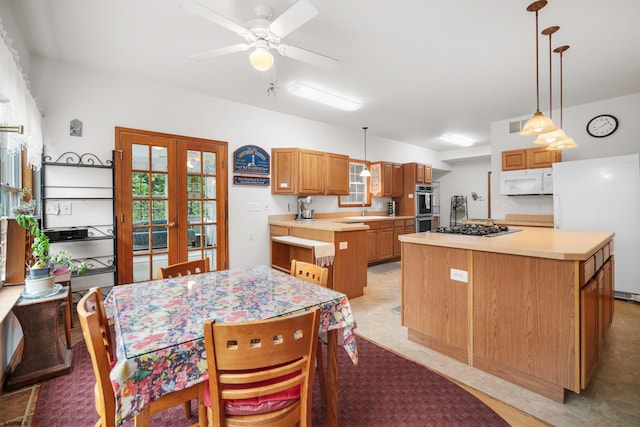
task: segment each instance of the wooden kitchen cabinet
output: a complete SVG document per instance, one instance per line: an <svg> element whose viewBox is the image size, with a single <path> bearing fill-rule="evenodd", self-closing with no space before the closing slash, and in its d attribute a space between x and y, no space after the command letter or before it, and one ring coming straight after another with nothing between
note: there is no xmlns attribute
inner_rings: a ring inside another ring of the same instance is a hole
<svg viewBox="0 0 640 427"><path fill-rule="evenodd" d="M598 319L598 285L599 278L596 277L580 290L580 300L581 308L580 312L581 320L581 327L580 331L581 341L581 388L585 388L597 365L599 348Z"/></svg>
<svg viewBox="0 0 640 427"><path fill-rule="evenodd" d="M397 258L401 257L401 243L398 238L400 235L414 233L415 229L414 221L411 219L407 220L402 219L398 220L393 220L394 225L393 248L393 258Z"/></svg>
<svg viewBox="0 0 640 427"><path fill-rule="evenodd" d="M405 221L410 221L413 225L413 220L398 220L390 219L364 222L369 228L367 235L367 261L369 265L383 262L387 262L392 259L400 257L400 248L398 238L399 235L406 234ZM410 231L413 232L413 226Z"/></svg>
<svg viewBox="0 0 640 427"><path fill-rule="evenodd" d="M378 261L385 261L393 258L393 250L394 242L393 244L394 231L393 220L386 220L384 221L380 221L380 227L378 231Z"/></svg>
<svg viewBox="0 0 640 427"><path fill-rule="evenodd" d="M326 183L325 194L330 195L349 195L349 156L332 153L325 153L326 177Z"/></svg>
<svg viewBox="0 0 640 427"><path fill-rule="evenodd" d="M365 225L369 225L369 229L367 232L367 264L375 263L378 259L378 230L379 224L377 220L373 222L365 222Z"/></svg>
<svg viewBox="0 0 640 427"><path fill-rule="evenodd" d="M415 201L414 197L416 189L416 185L430 185L432 182L432 169L431 165L422 164L413 162L414 163L406 163L402 165L403 173L403 191L401 196L397 201L397 214L405 216L415 216Z"/></svg>
<svg viewBox="0 0 640 427"><path fill-rule="evenodd" d="M372 197L399 197L402 195L403 187L403 180L402 165L400 164L388 162L375 162L371 164L371 184L370 189Z"/></svg>
<svg viewBox="0 0 640 427"><path fill-rule="evenodd" d="M271 188L273 194L308 195L349 195L349 161L348 156L311 150L292 148L275 148L271 150L272 162L272 170L273 182Z"/></svg>
<svg viewBox="0 0 640 427"><path fill-rule="evenodd" d="M562 152L559 150L546 150L546 146L541 146L532 148L504 151L502 153L502 171L529 169L540 168L546 168L551 167L553 163L561 161Z"/></svg>

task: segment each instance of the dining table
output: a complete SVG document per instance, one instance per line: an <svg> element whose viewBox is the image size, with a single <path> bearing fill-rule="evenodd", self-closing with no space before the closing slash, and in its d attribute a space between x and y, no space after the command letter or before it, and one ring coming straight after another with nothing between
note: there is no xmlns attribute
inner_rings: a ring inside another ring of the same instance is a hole
<svg viewBox="0 0 640 427"><path fill-rule="evenodd" d="M327 397L326 403L328 426L338 426L338 400L337 383L338 379L337 348L344 348L354 365L359 361L355 336L356 322L345 294L297 278L268 266L259 265L114 286L104 300L108 317L112 319L115 333L116 362L110 374L116 402L116 425L120 425L141 412L144 407L165 394L192 386L208 378L204 336L204 321L211 318L218 322L238 322L262 320L288 315L315 307L320 308L321 318L319 334L327 340L326 381Z"/></svg>

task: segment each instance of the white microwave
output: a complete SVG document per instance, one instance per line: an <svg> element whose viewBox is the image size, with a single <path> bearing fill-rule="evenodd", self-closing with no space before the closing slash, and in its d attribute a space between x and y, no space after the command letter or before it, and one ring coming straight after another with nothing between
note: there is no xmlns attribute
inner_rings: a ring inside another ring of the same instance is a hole
<svg viewBox="0 0 640 427"><path fill-rule="evenodd" d="M540 168L538 169L531 169L508 171L501 172L500 187L500 195L536 195L553 194L553 189L552 168Z"/></svg>

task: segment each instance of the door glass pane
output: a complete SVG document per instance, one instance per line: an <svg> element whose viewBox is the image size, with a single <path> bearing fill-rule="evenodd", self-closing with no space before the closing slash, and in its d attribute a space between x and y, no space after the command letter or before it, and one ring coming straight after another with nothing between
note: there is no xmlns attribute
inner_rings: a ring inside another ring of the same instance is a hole
<svg viewBox="0 0 640 427"><path fill-rule="evenodd" d="M201 167L201 153L198 151L187 150L187 172L190 174L194 173L197 174L201 173L202 168Z"/></svg>
<svg viewBox="0 0 640 427"><path fill-rule="evenodd" d="M152 155L152 171L161 171L165 172L168 170L167 159L167 148L159 146L153 146L151 151Z"/></svg>
<svg viewBox="0 0 640 427"><path fill-rule="evenodd" d="M132 172L132 194L134 198L145 197L149 195L149 174L145 172Z"/></svg>
<svg viewBox="0 0 640 427"><path fill-rule="evenodd" d="M146 145L132 144L132 169L147 170L149 169L149 147Z"/></svg>
<svg viewBox="0 0 640 427"><path fill-rule="evenodd" d="M189 175L187 181L187 195L189 199L198 199L202 197L201 188L201 177L197 175Z"/></svg>
<svg viewBox="0 0 640 427"><path fill-rule="evenodd" d="M210 198L215 198L216 196L216 177L214 176L206 176L205 179L205 197Z"/></svg>
<svg viewBox="0 0 640 427"><path fill-rule="evenodd" d="M209 200L205 202L204 218L204 222L208 223L211 222L216 222L216 201L209 201Z"/></svg>
<svg viewBox="0 0 640 427"><path fill-rule="evenodd" d="M217 239L216 230L216 226L215 224L213 225L208 225L204 226L205 233L205 246L208 247L212 246L216 246Z"/></svg>
<svg viewBox="0 0 640 427"><path fill-rule="evenodd" d="M203 155L204 162L203 171L206 174L215 174L216 172L216 153L206 152Z"/></svg>
<svg viewBox="0 0 640 427"><path fill-rule="evenodd" d="M151 178L152 193L153 197L168 197L167 174L161 173L154 173Z"/></svg>
<svg viewBox="0 0 640 427"><path fill-rule="evenodd" d="M189 200L187 205L188 207L188 221L191 225L191 223L202 223L202 216L201 218L202 211L202 201L198 200Z"/></svg>

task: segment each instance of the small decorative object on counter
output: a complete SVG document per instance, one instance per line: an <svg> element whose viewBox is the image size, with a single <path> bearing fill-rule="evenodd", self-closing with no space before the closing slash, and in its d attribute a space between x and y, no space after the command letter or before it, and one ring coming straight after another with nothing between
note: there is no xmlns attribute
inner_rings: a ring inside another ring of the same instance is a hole
<svg viewBox="0 0 640 427"><path fill-rule="evenodd" d="M20 201L19 206L12 208L12 211L17 214L33 215L35 211L36 205L36 200L32 196L31 188L25 187L26 188L21 188L18 194Z"/></svg>

